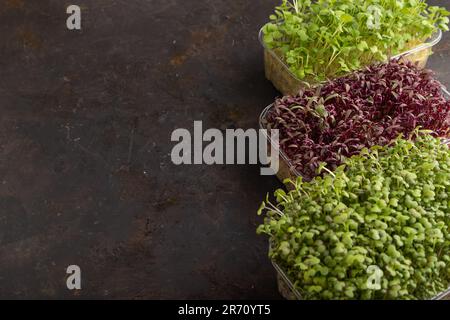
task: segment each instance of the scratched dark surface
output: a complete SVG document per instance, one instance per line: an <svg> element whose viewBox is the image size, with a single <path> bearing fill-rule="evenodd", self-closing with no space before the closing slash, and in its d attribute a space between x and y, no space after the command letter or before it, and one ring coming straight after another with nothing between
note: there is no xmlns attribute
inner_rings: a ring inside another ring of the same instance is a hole
<svg viewBox="0 0 450 320"><path fill-rule="evenodd" d="M93 298L158 299L279 299L274 272L267 258L267 240L254 232L260 220L254 214L265 194L279 186L275 177L261 177L257 166L174 166L170 159L172 131L177 128L192 128L194 120L203 120L204 127L224 128L256 128L259 114L278 94L264 77L262 52L256 34L278 0L193 1L167 0L0 0L0 298L25 299ZM450 36L446 34L429 63L444 83L450 84ZM82 31L70 31L65 28L66 8L70 3L82 6ZM73 263L82 268L82 291L67 291L65 268ZM437 5L447 1L428 1Z"/></svg>

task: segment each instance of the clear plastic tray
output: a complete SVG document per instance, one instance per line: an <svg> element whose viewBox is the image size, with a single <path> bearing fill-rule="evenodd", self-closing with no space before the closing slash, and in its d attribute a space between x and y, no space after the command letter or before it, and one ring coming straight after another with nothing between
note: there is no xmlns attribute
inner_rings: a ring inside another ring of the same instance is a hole
<svg viewBox="0 0 450 320"><path fill-rule="evenodd" d="M277 263L272 260L272 264L277 272L277 277L278 289L280 293L285 299L290 300L304 300L301 294L295 287L288 277ZM447 290L430 299L431 300L450 300L450 286Z"/></svg>
<svg viewBox="0 0 450 320"><path fill-rule="evenodd" d="M279 157L279 167L278 171L276 175L279 180L284 183L285 180L288 179L295 181L296 178L301 175L296 169L287 156L279 147L275 145L271 138L266 133L266 137L268 140L268 150L272 150L278 151ZM267 129L266 124L267 123L266 118L267 114L274 104L271 104L265 108L261 114L259 119L259 123L260 129Z"/></svg>
<svg viewBox="0 0 450 320"><path fill-rule="evenodd" d="M267 150L271 150L271 146L272 147L279 152L279 169L277 173L277 178L282 182L288 179L295 181L296 178L301 175L296 169L288 157L281 149L276 146L270 137L266 135L269 145ZM261 129L267 129L266 124L267 123L266 118L267 114L274 104L272 103L263 110L259 118L259 125ZM447 100L450 100L450 94L443 85L442 91ZM450 143L450 139L448 139L444 142ZM291 185L287 185L288 189L292 187Z"/></svg>
<svg viewBox="0 0 450 320"><path fill-rule="evenodd" d="M259 33L259 40L264 49L265 74L267 79L271 81L276 88L284 95L295 95L300 89L309 85L313 85L318 83L309 83L299 79L289 70L289 68L276 53L265 45L264 39L263 26ZM442 32L439 28L426 42L405 52L392 57L391 59L405 59L418 64L419 67L423 68L427 65L428 58L432 53L432 47L439 43L442 38Z"/></svg>
<svg viewBox="0 0 450 320"><path fill-rule="evenodd" d="M277 272L277 278L278 290L283 297L288 300L302 300L302 294L298 291L279 265L272 259L272 264ZM300 175L284 153L279 149L280 159L279 163L280 167L277 176L282 182L287 178L293 180ZM450 288L445 291L432 298L431 300L450 300ZM260 128L265 130L264 120L267 113L273 105L273 103L263 110L260 116ZM441 88L447 100L450 100L450 94L445 87ZM450 144L450 139L443 139L443 143ZM269 145L273 145L273 143L268 135L267 137Z"/></svg>

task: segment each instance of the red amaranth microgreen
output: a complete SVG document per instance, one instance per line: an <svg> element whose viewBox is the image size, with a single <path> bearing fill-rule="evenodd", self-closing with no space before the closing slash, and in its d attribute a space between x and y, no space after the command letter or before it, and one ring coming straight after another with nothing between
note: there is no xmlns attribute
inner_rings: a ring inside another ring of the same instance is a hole
<svg viewBox="0 0 450 320"><path fill-rule="evenodd" d="M418 126L433 131L435 136L446 136L449 130L450 104L443 95L440 82L434 79L431 71L418 69L409 62L392 61L388 63L372 65L360 71L327 83L320 87L302 90L297 96L288 96L278 99L267 115L266 119L268 127L280 130L280 146L295 168L307 179L314 177L321 162L325 162L328 168L332 170L342 163L343 159L359 153L362 148L377 145L386 145L400 134L407 136Z"/></svg>

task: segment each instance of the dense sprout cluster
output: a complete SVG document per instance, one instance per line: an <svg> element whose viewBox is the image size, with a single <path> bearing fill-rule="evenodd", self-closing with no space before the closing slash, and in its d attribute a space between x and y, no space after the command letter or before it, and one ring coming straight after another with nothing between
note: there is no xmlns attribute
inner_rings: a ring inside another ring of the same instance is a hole
<svg viewBox="0 0 450 320"><path fill-rule="evenodd" d="M439 28L443 30L448 30L448 18L449 12L442 7L430 6L423 0L367 0L363 1L345 0L283 0L281 5L277 7L274 14L270 16L271 21L263 28L265 44L282 58L296 77L310 81L321 81L340 76L376 61L385 61L388 57L405 51L423 42Z"/></svg>
<svg viewBox="0 0 450 320"><path fill-rule="evenodd" d="M306 183L300 178L294 183L295 189L286 194L282 189L276 192L277 206L266 200L261 207L259 213L266 212L265 223L258 228L258 232L270 235L272 244L270 257L279 264L303 296L308 299L428 299L445 290L450 284L450 150L440 140L423 131L413 139L397 139L389 146L381 147L377 146L362 150L361 154L345 160L344 164L332 172ZM378 285L373 283L373 270L379 270L381 277Z"/></svg>
<svg viewBox="0 0 450 320"><path fill-rule="evenodd" d="M326 162L330 170L341 164L344 158L358 154L362 148L377 145L385 145L400 134L408 135L418 126L432 130L439 136L447 136L450 120L450 104L442 92L441 84L434 78L430 70L421 70L408 62L392 61L388 63L373 65L350 75L327 83L322 87L306 89L295 96L288 96L278 99L268 113L264 121L267 127L280 130L280 147L297 171L307 180L314 178L319 162Z"/></svg>

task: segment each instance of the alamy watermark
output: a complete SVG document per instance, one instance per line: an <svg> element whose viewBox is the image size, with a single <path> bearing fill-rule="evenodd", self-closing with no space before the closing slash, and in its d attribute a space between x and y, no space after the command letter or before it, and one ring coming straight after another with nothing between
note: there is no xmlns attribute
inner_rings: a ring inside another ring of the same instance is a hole
<svg viewBox="0 0 450 320"><path fill-rule="evenodd" d="M260 172L261 175L273 175L277 174L279 167L279 134L278 130L254 129L226 129L224 132L218 129L211 128L203 132L202 121L194 121L193 134L188 130L182 128L174 130L171 136L171 142L178 142L173 148L171 154L171 159L174 164L179 165L203 164L210 165L258 164L262 165ZM267 145L270 144L270 153Z"/></svg>
<svg viewBox="0 0 450 320"><path fill-rule="evenodd" d="M370 265L367 269L367 273L370 275L367 280L367 288L371 290L381 290L381 281L384 274L383 272L378 266L374 265Z"/></svg>
<svg viewBox="0 0 450 320"><path fill-rule="evenodd" d="M66 285L69 290L81 290L81 268L77 265L71 265L67 267L66 272L69 276L68 276L66 281Z"/></svg>
<svg viewBox="0 0 450 320"><path fill-rule="evenodd" d="M77 5L71 5L67 7L66 12L66 13L70 15L67 19L66 21L66 25L69 30L81 30L81 8Z"/></svg>
<svg viewBox="0 0 450 320"><path fill-rule="evenodd" d="M381 25L382 11L380 7L376 5L370 5L367 9L368 16L367 21L367 25L368 29L375 30L376 30L380 29Z"/></svg>

